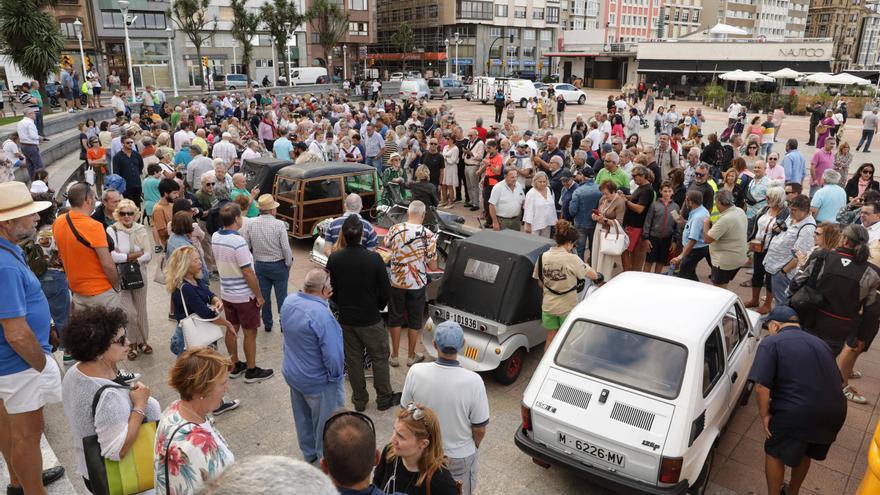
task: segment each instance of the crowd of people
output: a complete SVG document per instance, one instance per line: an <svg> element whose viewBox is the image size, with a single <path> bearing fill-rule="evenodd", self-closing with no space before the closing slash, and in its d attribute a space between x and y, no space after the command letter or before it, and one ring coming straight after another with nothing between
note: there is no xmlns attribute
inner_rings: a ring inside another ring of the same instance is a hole
<svg viewBox="0 0 880 495"><path fill-rule="evenodd" d="M781 123L772 113L741 127L745 108L733 103L728 133L704 133L701 108L679 112L666 101L655 112L655 144L641 141L658 90L647 90L644 113L624 97L609 97L607 109L565 121L565 101L552 94L527 106L529 124L523 130L497 110L494 123L462 123L449 105L383 97L377 90L373 101L354 101L347 92L278 96L267 90L189 98L173 104L146 86L139 109L128 105L118 88L110 101L116 117L99 123L89 119L80 124L81 178L55 195L39 154L42 124L32 92L22 93L25 117L3 146L0 186L0 270L11 292L0 305L4 339L0 341L0 437L15 493L45 493L42 484L60 476L58 470L42 472L39 451L43 405L61 400L74 438L78 474L91 492L88 440L96 436L103 459L120 461L136 448L145 424L157 423L151 468L157 494L223 493L223 484L239 482L253 464L238 461L213 419L243 404L228 395L230 378L252 384L272 379L275 370L258 367L257 330L283 330L282 376L288 386L299 447L305 462L321 468L342 493L472 494L477 488L479 449L491 416L483 380L457 362L465 339L460 325L447 321L433 330L436 361L425 363L416 346L423 328L429 272L437 269L437 235L423 224L432 208L468 207L486 229L509 229L556 240L533 274L544 291L543 316L549 343L577 301L575 289L584 278L599 284L623 271L647 271L696 280L705 259L711 284L726 288L745 267L753 297L745 305L786 324L797 320L824 345L843 378L837 394L853 402L868 402L849 381L860 376L854 365L878 332L880 276L880 190L871 162L854 167L849 145L827 123L817 151L808 162L795 139L787 139L784 154L772 149ZM359 162L375 167L384 188L409 199L406 221L393 226L382 239L384 253L355 193L345 199L345 214L326 229L327 269L310 270L297 293L287 294L293 261L286 224L276 216L279 205L268 192L248 188L241 162L264 155L317 167L323 161ZM168 375L178 400L160 405L138 374L125 371L123 363L154 352L147 304L150 281L168 291L168 319L177 323L169 349L178 356ZM379 412L399 406L390 443L378 450L366 383L371 375ZM390 367L399 367L402 333L406 333L408 374L401 392L391 386ZM862 148L867 150L877 124L877 109L866 111ZM773 378L755 371L756 381L772 391ZM63 374L50 353L62 350ZM806 291L823 302L802 305ZM353 392L347 401L343 381L347 374ZM773 457L791 466L791 452ZM817 448L803 453L818 460L824 456ZM301 469L278 460L278 469Z"/></svg>

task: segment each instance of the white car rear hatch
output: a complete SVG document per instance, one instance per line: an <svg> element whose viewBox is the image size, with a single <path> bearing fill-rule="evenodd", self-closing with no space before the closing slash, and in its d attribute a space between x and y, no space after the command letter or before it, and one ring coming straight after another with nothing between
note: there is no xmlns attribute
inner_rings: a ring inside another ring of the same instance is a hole
<svg viewBox="0 0 880 495"><path fill-rule="evenodd" d="M581 320L574 323L566 334L552 365L531 407L533 438L544 445L573 457L583 463L650 484L657 483L662 454L675 407L671 402L679 393L688 351L683 346L646 335Z"/></svg>

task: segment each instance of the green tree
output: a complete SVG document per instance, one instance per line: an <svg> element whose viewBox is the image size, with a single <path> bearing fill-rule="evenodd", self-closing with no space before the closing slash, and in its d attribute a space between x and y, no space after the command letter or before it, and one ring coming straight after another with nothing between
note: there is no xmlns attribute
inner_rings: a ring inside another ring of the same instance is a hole
<svg viewBox="0 0 880 495"><path fill-rule="evenodd" d="M241 62L244 72L247 76L248 83L250 84L251 78L249 68L253 52L252 40L257 33L261 19L259 13L248 11L245 7L246 0L231 0L231 8L234 16L231 31L232 37L240 44L242 49Z"/></svg>
<svg viewBox="0 0 880 495"><path fill-rule="evenodd" d="M274 0L270 3L263 4L260 8L260 17L270 35L274 41L276 53L279 64L286 64L289 34L286 24L288 22L292 29L301 24L305 21L305 16L298 11L295 3L284 0Z"/></svg>
<svg viewBox="0 0 880 495"><path fill-rule="evenodd" d="M402 69L405 74L406 71L406 54L407 54L413 51L414 39L414 34L411 25L407 22L403 22L395 33L391 36L391 42L400 49L402 56L401 58L402 62Z"/></svg>
<svg viewBox="0 0 880 495"><path fill-rule="evenodd" d="M45 84L49 73L57 69L64 44L64 40L57 21L48 13L41 9L52 4L45 0L0 0L0 54L7 56L19 69L25 75L40 83L40 92L45 96ZM44 105L48 105L48 98L43 97Z"/></svg>
<svg viewBox="0 0 880 495"><path fill-rule="evenodd" d="M319 44L322 48L327 68L332 82L333 68L329 66L329 58L332 54L334 48L348 31L349 16L340 5L333 3L329 0L313 0L312 6L309 9L306 16L314 32L318 33L319 40Z"/></svg>
<svg viewBox="0 0 880 495"><path fill-rule="evenodd" d="M195 47L199 67L202 67L201 63L202 59L201 52L201 47L216 34L217 24L217 18L208 19L208 8L209 0L174 0L166 14L174 23L179 31L183 32ZM201 90L205 91L205 78L204 75L201 79ZM202 69L203 75L206 70Z"/></svg>

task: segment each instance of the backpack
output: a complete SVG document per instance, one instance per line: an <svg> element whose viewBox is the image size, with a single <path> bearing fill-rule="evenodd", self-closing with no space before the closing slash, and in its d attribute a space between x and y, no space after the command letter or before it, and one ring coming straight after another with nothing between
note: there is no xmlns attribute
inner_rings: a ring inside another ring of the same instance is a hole
<svg viewBox="0 0 880 495"><path fill-rule="evenodd" d="M213 233L223 228L222 223L219 217L220 209L230 200L219 200L215 206L208 211L205 219L207 232L210 237Z"/></svg>
<svg viewBox="0 0 880 495"><path fill-rule="evenodd" d="M32 272L39 278L48 270L49 263L41 248L34 240L30 239L23 242L19 245L24 252L25 259Z"/></svg>
<svg viewBox="0 0 880 495"><path fill-rule="evenodd" d="M724 145L721 150L718 154L719 155L718 160L716 164L723 172L730 168L732 161L734 157L734 150L732 146L728 145Z"/></svg>

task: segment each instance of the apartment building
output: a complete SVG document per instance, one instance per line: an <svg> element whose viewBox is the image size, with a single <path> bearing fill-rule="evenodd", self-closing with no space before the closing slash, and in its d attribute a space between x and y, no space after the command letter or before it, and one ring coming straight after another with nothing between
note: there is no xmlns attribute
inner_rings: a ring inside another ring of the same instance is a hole
<svg viewBox="0 0 880 495"><path fill-rule="evenodd" d="M866 4L859 0L812 0L807 21L806 36L822 38L829 37L835 40L832 65L834 71L841 71L857 64L861 65L872 62L876 63L876 47L869 46L880 43L878 36L877 2Z"/></svg>
<svg viewBox="0 0 880 495"><path fill-rule="evenodd" d="M699 30L702 17L703 4L703 0L665 0L663 7L663 16L661 20L658 24L656 39L672 39L681 37L692 33Z"/></svg>
<svg viewBox="0 0 880 495"><path fill-rule="evenodd" d="M371 47L369 57L380 70L388 72L404 68L445 73L448 43L450 73L458 72L462 76L491 74L495 75L536 72L549 73L548 59L542 55L555 47L560 26L562 5L559 0L525 0L492 2L475 0L379 0L376 43ZM403 53L400 46L394 42L394 34L407 22L413 30L413 52Z"/></svg>
<svg viewBox="0 0 880 495"><path fill-rule="evenodd" d="M858 50L853 61L854 65L863 69L880 69L880 1L875 1L868 4L870 12L864 15L861 27L861 34L858 44Z"/></svg>
<svg viewBox="0 0 880 495"><path fill-rule="evenodd" d="M599 22L600 6L605 4L606 0L601 1L597 0L563 0L561 5L562 11L561 29L566 30L573 30L596 29L599 27Z"/></svg>
<svg viewBox="0 0 880 495"><path fill-rule="evenodd" d="M600 28L604 26L606 31L606 38L608 43L622 43L635 42L657 38L658 26L661 22L661 16L664 0L605 0L604 5L599 9L604 14L600 16Z"/></svg>
<svg viewBox="0 0 880 495"><path fill-rule="evenodd" d="M92 12L93 4L87 0L59 0L48 7L49 12L56 18L65 41L64 47L62 51L63 60L72 60L74 68L81 73L85 64L89 68L95 68L99 65L98 52L98 39ZM86 59L84 65L76 31L75 21L80 21L83 51Z"/></svg>
<svg viewBox="0 0 880 495"><path fill-rule="evenodd" d="M701 21L701 29L707 29L719 23L731 25L742 29L748 33L743 37L763 37L767 39L804 38L807 20L807 14L810 9L810 0L703 0L703 9Z"/></svg>
<svg viewBox="0 0 880 495"><path fill-rule="evenodd" d="M319 34L309 22L306 26L308 45L309 66L327 66L330 62L334 68L332 72L340 76L347 75L351 76L362 68L363 50L376 41L376 0L337 0L337 3L349 17L348 28L331 54L325 54L323 49L319 42ZM311 0L306 0L306 10L311 6ZM347 68L343 69L344 64Z"/></svg>

